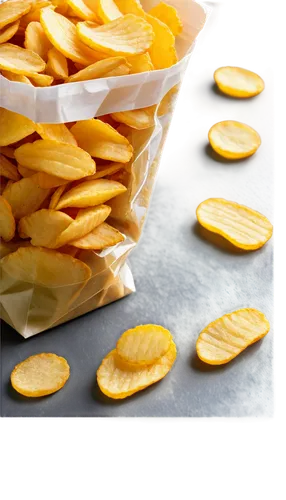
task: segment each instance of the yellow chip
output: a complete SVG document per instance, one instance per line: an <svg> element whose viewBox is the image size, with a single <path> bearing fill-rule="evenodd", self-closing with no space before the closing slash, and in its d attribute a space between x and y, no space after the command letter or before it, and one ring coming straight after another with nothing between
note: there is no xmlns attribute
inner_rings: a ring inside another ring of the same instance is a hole
<svg viewBox="0 0 286 500"><path fill-rule="evenodd" d="M156 106L151 106L151 107L134 110L112 113L111 115L114 120L118 122L123 123L134 129L141 130L154 126L155 120L154 122L154 117Z"/></svg>
<svg viewBox="0 0 286 500"><path fill-rule="evenodd" d="M229 120L220 122L212 126L208 134L209 142L216 153L225 158L234 160L248 157L254 154L261 144L261 139L258 133L253 128L243 123Z"/></svg>
<svg viewBox="0 0 286 500"><path fill-rule="evenodd" d="M8 158L13 159L15 158L14 153L14 148L12 147L7 146L4 146L0 147L0 153Z"/></svg>
<svg viewBox="0 0 286 500"><path fill-rule="evenodd" d="M269 322L263 313L255 309L244 308L225 315L209 324L199 335L196 345L197 353L200 359L206 363L213 365L219 365L227 363L234 358L250 345L264 337L268 332L270 328Z"/></svg>
<svg viewBox="0 0 286 500"><path fill-rule="evenodd" d="M111 211L111 207L104 205L99 205L99 206L81 209L79 211L76 217L68 227L64 231L59 234L56 242L53 248L58 248L70 243L74 240L77 240L83 237L92 231L98 226L105 221L105 220L109 215Z"/></svg>
<svg viewBox="0 0 286 500"><path fill-rule="evenodd" d="M79 146L89 153L91 156L117 162L126 163L130 160L133 154L133 148L127 139L116 131L112 126L97 119L91 119L78 122L72 126L71 131L77 141Z"/></svg>
<svg viewBox="0 0 286 500"><path fill-rule="evenodd" d="M70 242L70 245L81 249L98 250L98 251L108 247L114 246L124 240L124 236L119 231L108 224L104 222L96 227L93 231L81 238L77 240Z"/></svg>
<svg viewBox="0 0 286 500"><path fill-rule="evenodd" d="M87 67L72 75L66 79L65 83L69 83L82 81L100 78L107 77L109 72L114 71L115 73L113 76L116 76L116 67L117 68L123 65L127 65L126 59L121 56L117 57L113 57L101 60Z"/></svg>
<svg viewBox="0 0 286 500"><path fill-rule="evenodd" d="M73 219L63 212L47 209L42 209L22 218L21 219L18 224L18 229L19 235L23 238L31 238L31 244L34 246L40 246L49 248L53 248L60 234L64 231L73 223Z"/></svg>
<svg viewBox="0 0 286 500"><path fill-rule="evenodd" d="M46 140L50 140L62 143L71 144L77 146L76 140L65 124L47 124L40 123L36 124L36 132L41 136L41 138Z"/></svg>
<svg viewBox="0 0 286 500"><path fill-rule="evenodd" d="M243 205L223 199L217 198L210 198L200 204L197 209L196 213L199 223L204 227L210 231L221 235L237 247L246 250L255 250L263 246L272 236L273 228L269 220L264 216L258 212Z"/></svg>
<svg viewBox="0 0 286 500"><path fill-rule="evenodd" d="M90 207L104 203L112 198L121 194L126 191L126 187L116 181L112 181L105 179L100 179L96 180L86 181L80 183L79 185L66 192L61 198L56 208L58 210L69 207L76 207L83 208Z"/></svg>
<svg viewBox="0 0 286 500"><path fill-rule="evenodd" d="M59 177L48 174L44 172L37 172L36 175L34 170L33 181L41 187L45 189L47 189L54 188L60 186L65 185L69 182L65 179L63 179Z"/></svg>
<svg viewBox="0 0 286 500"><path fill-rule="evenodd" d="M97 169L96 173L92 175L87 177L85 180L94 180L102 178L113 174L124 168L123 164L121 163L110 163L112 164L97 167Z"/></svg>
<svg viewBox="0 0 286 500"><path fill-rule="evenodd" d="M78 23L76 27L78 35L83 42L90 47L105 54L115 55L128 55L141 54L147 51L153 43L154 37L153 27L143 19L132 14L128 14L97 28L93 28L89 22Z"/></svg>
<svg viewBox="0 0 286 500"><path fill-rule="evenodd" d="M164 2L161 2L158 4L149 11L149 14L158 19L168 26L172 32L175 37L180 34L183 28L183 25L177 11L173 6L169 5Z"/></svg>
<svg viewBox="0 0 286 500"><path fill-rule="evenodd" d="M53 83L53 79L54 80L52 76L45 74L32 74L34 75L30 75L30 78L35 85L40 87L44 87L49 86Z"/></svg>
<svg viewBox="0 0 286 500"><path fill-rule="evenodd" d="M36 53L45 61L47 61L48 51L51 49L52 45L45 33L40 23L41 22L32 22L28 24L28 25L25 31L25 40L24 44L25 48L32 51Z"/></svg>
<svg viewBox="0 0 286 500"><path fill-rule="evenodd" d="M166 329L158 325L148 324L138 326L123 333L117 343L116 348L117 355L124 361L133 365L149 365L154 363L167 353L170 347L172 339L171 333Z"/></svg>
<svg viewBox="0 0 286 500"><path fill-rule="evenodd" d="M166 354L159 359L156 363L146 367L131 368L117 356L116 350L111 351L103 360L97 372L97 380L99 387L104 394L109 397L115 399L123 399L157 382L166 376L171 369L176 359L176 348L175 343L171 341L170 347Z"/></svg>
<svg viewBox="0 0 286 500"><path fill-rule="evenodd" d="M122 76L130 74L130 67L129 63L125 62L114 69L109 71L105 76L106 78L109 77Z"/></svg>
<svg viewBox="0 0 286 500"><path fill-rule="evenodd" d="M35 73L43 71L45 68L45 63L43 59L36 53L9 43L0 45L0 69L9 71L27 76L33 76Z"/></svg>
<svg viewBox="0 0 286 500"><path fill-rule="evenodd" d="M68 68L68 63L66 57L54 47L54 48L50 49L48 53L48 60L46 70L46 72L52 76L56 79L65 79L67 78L69 73Z"/></svg>
<svg viewBox="0 0 286 500"><path fill-rule="evenodd" d="M62 185L57 188L51 197L49 205L49 209L56 209L58 203L63 193L66 189L68 185L69 184L64 184L66 185Z"/></svg>
<svg viewBox="0 0 286 500"><path fill-rule="evenodd" d="M32 134L35 130L35 126L34 122L24 116L6 109L0 107L0 146L7 146L16 142Z"/></svg>
<svg viewBox="0 0 286 500"><path fill-rule="evenodd" d="M153 29L155 36L154 41L149 50L150 57L155 69L162 69L170 67L178 61L175 46L175 38L172 32L169 27L158 19L150 15L146 15L146 19Z"/></svg>
<svg viewBox="0 0 286 500"><path fill-rule="evenodd" d="M0 196L0 238L2 238L7 242L11 240L14 237L16 228L15 221L14 217L12 213L11 207L7 201L3 196Z"/></svg>
<svg viewBox="0 0 286 500"><path fill-rule="evenodd" d="M17 166L19 172L22 177L29 177L33 175L35 175L35 171L23 166L18 164L18 168Z"/></svg>
<svg viewBox="0 0 286 500"><path fill-rule="evenodd" d="M10 205L12 209L13 216L17 219L19 219L39 209L43 203L48 197L50 194L50 189L44 189L37 185L33 179L34 175L30 177L21 179L20 181L15 182L7 189L3 195Z"/></svg>
<svg viewBox="0 0 286 500"><path fill-rule="evenodd" d="M216 70L214 74L214 79L219 89L225 94L229 95L233 97L242 98L246 98L255 96L260 93L264 90L264 82L261 77L257 75L257 74L245 69L237 67L221 67Z"/></svg>
<svg viewBox="0 0 286 500"><path fill-rule="evenodd" d="M25 15L20 19L20 25L24 28L26 28L29 23L32 22L38 22L40 21L40 17L41 9L45 7L54 8L54 7L49 0L34 0L33 3L32 9Z"/></svg>
<svg viewBox="0 0 286 500"><path fill-rule="evenodd" d="M19 393L27 397L42 397L56 392L64 386L70 375L70 368L67 362L64 358L52 353L42 353L30 357L17 365L16 365L11 374L11 383L14 389Z"/></svg>
<svg viewBox="0 0 286 500"><path fill-rule="evenodd" d="M155 70L154 69L154 67L150 57L150 54L148 52L140 55L130 56L127 58L127 62L131 65L130 73L132 74Z"/></svg>
<svg viewBox="0 0 286 500"><path fill-rule="evenodd" d="M98 21L98 17L96 13L95 9L98 3L93 0L93 1L88 2L88 0L67 0L68 5L77 16L81 19L91 21ZM95 8L91 8L93 3L94 7Z"/></svg>
<svg viewBox="0 0 286 500"><path fill-rule="evenodd" d="M46 140L38 140L32 143L24 144L15 150L15 157L18 163L33 170L45 172L63 179L72 180L79 179L88 175L92 175L95 171L95 162L87 152L71 144L60 143L56 141Z"/></svg>
<svg viewBox="0 0 286 500"><path fill-rule="evenodd" d="M20 180L21 176L20 176L16 166L12 163L4 156L0 154L0 175L4 177L15 181Z"/></svg>
<svg viewBox="0 0 286 500"><path fill-rule="evenodd" d="M118 8L122 14L133 14L137 16L142 17L144 18L146 14L140 2L140 0L114 0Z"/></svg>
<svg viewBox="0 0 286 500"><path fill-rule="evenodd" d="M2 70L2 75L9 80L12 81L23 83L30 85L32 85L31 81L24 75L13 73L9 71Z"/></svg>
<svg viewBox="0 0 286 500"><path fill-rule="evenodd" d="M117 19L123 15L113 0L97 0L97 6L96 4L97 12L99 17L102 21L104 23L108 23Z"/></svg>
<svg viewBox="0 0 286 500"><path fill-rule="evenodd" d="M11 253L15 252L18 248L22 247L26 247L30 246L30 242L21 240L15 241L4 242L3 238L2 241L0 238L0 259Z"/></svg>
<svg viewBox="0 0 286 500"><path fill-rule="evenodd" d="M0 4L0 29L21 18L25 14L29 12L32 6L32 0L9 0Z"/></svg>
<svg viewBox="0 0 286 500"><path fill-rule="evenodd" d="M41 14L40 21L47 36L51 43L65 56L75 62L82 64L86 66L91 64L100 58L97 53L88 47L78 38L77 33L76 26L66 18L60 14L59 14L48 8L46 8L41 10Z"/></svg>
<svg viewBox="0 0 286 500"><path fill-rule="evenodd" d="M20 22L21 21L15 21L15 22L8 25L1 29L0 30L0 44L4 43L11 39L15 34L18 30Z"/></svg>

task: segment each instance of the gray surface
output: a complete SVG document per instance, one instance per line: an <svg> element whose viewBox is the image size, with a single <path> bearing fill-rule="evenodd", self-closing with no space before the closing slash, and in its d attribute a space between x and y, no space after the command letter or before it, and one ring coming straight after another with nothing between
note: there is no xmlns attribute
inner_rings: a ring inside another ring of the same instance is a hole
<svg viewBox="0 0 286 500"><path fill-rule="evenodd" d="M211 321L225 313L241 307L255 307L263 311L272 324L272 241L259 251L250 253L236 253L220 240L214 240L200 231L195 222L195 209L199 202L211 196L219 196L246 204L272 218L272 99L271 72L263 66L263 44L256 69L264 78L267 85L264 93L250 101L239 101L222 97L212 89L212 74L215 68L228 62L227 58L214 57L223 41L217 37L207 52L205 43L194 56L182 89L165 150L145 230L140 244L130 258L137 288L135 294L50 331L25 340L4 324L2 331L2 416L191 416L195 417L224 416L228 417L251 416L270 416L272 412L272 344L273 328L264 339L248 349L232 362L222 367L209 367L200 362L195 355L195 342L200 330ZM137 324L150 322L162 324L172 331L178 348L177 361L171 373L161 382L136 395L119 402L109 400L100 394L95 382L96 370L105 354L114 347L117 339L124 330ZM16 363L37 352L55 352L67 358L71 367L71 377L64 389L51 396L35 400L28 400L15 393L9 383L10 373ZM256 155L244 161L233 163L222 163L212 156L206 145L207 132L212 124L226 118L236 119L250 124L262 135L262 146ZM233 64L238 64L234 54L241 49L241 41L233 39ZM215 24L216 33L226 24ZM233 11L233 27L237 17Z"/></svg>

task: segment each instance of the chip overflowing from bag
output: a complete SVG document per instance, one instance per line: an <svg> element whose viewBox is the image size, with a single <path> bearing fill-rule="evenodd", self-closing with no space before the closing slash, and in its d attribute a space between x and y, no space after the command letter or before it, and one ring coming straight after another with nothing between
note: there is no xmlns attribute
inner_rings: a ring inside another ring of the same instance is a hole
<svg viewBox="0 0 286 500"><path fill-rule="evenodd" d="M129 330L122 334L116 345L116 349L112 350L103 360L97 371L97 381L102 393L110 398L117 399L122 399L132 395L137 392L142 390L164 378L171 369L176 359L176 346L170 332L161 326L149 324L150 325L141 325Z"/></svg>

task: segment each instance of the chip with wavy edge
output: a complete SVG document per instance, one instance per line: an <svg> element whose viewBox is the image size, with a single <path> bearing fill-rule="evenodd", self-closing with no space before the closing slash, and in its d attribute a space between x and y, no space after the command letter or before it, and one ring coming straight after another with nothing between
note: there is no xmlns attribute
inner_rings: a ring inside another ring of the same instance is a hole
<svg viewBox="0 0 286 500"><path fill-rule="evenodd" d="M38 246L50 248L53 248L59 235L69 227L74 220L66 214L59 211L48 209L42 209L20 219L18 226L18 231L21 238L31 238L31 244L34 246Z"/></svg>
<svg viewBox="0 0 286 500"><path fill-rule="evenodd" d="M13 216L17 219L19 219L39 209L45 200L49 197L51 190L42 188L37 184L33 178L34 176L24 178L16 182L9 186L3 195L10 205L12 209Z"/></svg>
<svg viewBox="0 0 286 500"><path fill-rule="evenodd" d="M253 72L239 67L232 67L229 66L225 67L221 67L216 70L214 74L214 79L219 89L225 94L229 95L233 97L242 98L246 98L256 96L264 90L264 82L260 76Z"/></svg>
<svg viewBox="0 0 286 500"><path fill-rule="evenodd" d="M83 20L96 21L98 21L98 17L95 10L97 5L97 2L93 0L89 2L85 0L67 0L67 4L78 17L79 18ZM95 8L90 8L93 6Z"/></svg>
<svg viewBox="0 0 286 500"><path fill-rule="evenodd" d="M46 72L50 75L54 77L54 79L65 79L67 78L69 73L68 64L67 58L60 52L54 47L48 51L48 59L46 68Z"/></svg>
<svg viewBox="0 0 286 500"><path fill-rule="evenodd" d="M123 56L119 56L113 57L108 58L98 61L91 65L79 71L71 76L65 80L65 83L69 83L82 81L100 78L107 77L111 71L113 72L112 76L116 76L116 68L121 67L119 66L125 65L129 66L126 60ZM118 75L120 77L120 69Z"/></svg>
<svg viewBox="0 0 286 500"><path fill-rule="evenodd" d="M122 12L119 10L116 4L113 0L97 0L96 5L96 9L99 17L102 21L104 23L108 23L123 16Z"/></svg>
<svg viewBox="0 0 286 500"><path fill-rule="evenodd" d="M45 68L45 61L36 53L26 49L17 46L10 43L7 43L0 45L0 69L9 71L27 76L33 76L35 73L43 71Z"/></svg>
<svg viewBox="0 0 286 500"><path fill-rule="evenodd" d="M173 6L169 5L164 2L160 2L160 3L153 7L149 12L149 14L158 19L168 26L172 32L175 37L180 34L183 28L182 22L178 14L178 11Z"/></svg>
<svg viewBox="0 0 286 500"><path fill-rule="evenodd" d="M132 74L134 74L154 70L154 66L151 60L150 55L147 51L145 54L136 55L134 56L130 56L127 58L127 62L131 65L130 72Z"/></svg>
<svg viewBox="0 0 286 500"><path fill-rule="evenodd" d="M9 0L0 4L0 29L21 18L22 16L30 11L33 4L32 0L15 0L9 1Z"/></svg>
<svg viewBox="0 0 286 500"><path fill-rule="evenodd" d="M105 222L103 222L92 231L78 240L73 240L70 245L81 249L92 250L96 250L98 251L116 245L124 240L123 234L119 231Z"/></svg>
<svg viewBox="0 0 286 500"><path fill-rule="evenodd" d="M146 15L146 19L153 29L155 35L153 43L149 49L149 53L153 64L155 69L162 69L170 67L175 64L178 60L175 47L175 38L172 32L169 27L158 19L150 15Z"/></svg>
<svg viewBox="0 0 286 500"><path fill-rule="evenodd" d="M16 166L11 162L4 156L0 153L0 175L6 178L10 179L14 181L17 181L21 179L21 176L20 176Z"/></svg>
<svg viewBox="0 0 286 500"><path fill-rule="evenodd" d="M36 22L30 22L27 27L25 31L25 39L24 44L25 48L32 51L36 53L46 62L47 60L48 52L52 47L51 43L47 37L40 22L34 21Z"/></svg>
<svg viewBox="0 0 286 500"><path fill-rule="evenodd" d="M97 167L97 169L96 173L92 175L85 178L85 180L94 180L108 176L113 174L125 167L122 163L110 163L110 164L103 166L101 166Z"/></svg>
<svg viewBox="0 0 286 500"><path fill-rule="evenodd" d="M0 196L0 238L2 238L7 242L14 238L16 227L14 216L13 216L11 207L7 200L2 196Z"/></svg>
<svg viewBox="0 0 286 500"><path fill-rule="evenodd" d="M225 121L219 122L212 126L208 134L208 138L211 146L216 153L225 158L235 160L248 157L254 154L261 144L261 139L258 133L251 127L238 121L227 120Z"/></svg>
<svg viewBox="0 0 286 500"><path fill-rule="evenodd" d="M36 132L40 135L42 139L56 141L61 143L72 144L77 146L77 141L64 123L60 124L49 124L39 123L35 124L36 128Z"/></svg>
<svg viewBox="0 0 286 500"><path fill-rule="evenodd" d="M149 106L151 107L139 109L127 111L112 113L111 115L114 120L120 123L126 124L128 126L135 129L140 130L146 129L154 126L155 121L154 118L156 106Z"/></svg>
<svg viewBox="0 0 286 500"><path fill-rule="evenodd" d="M35 125L33 121L28 118L24 116L6 109L0 107L0 146L7 146L16 142L32 134L35 130Z"/></svg>
<svg viewBox="0 0 286 500"><path fill-rule="evenodd" d="M114 197L126 192L126 187L116 181L112 181L105 179L98 179L96 180L91 180L82 182L65 193L60 199L56 208L59 210L63 208L72 207L84 208L102 204Z"/></svg>
<svg viewBox="0 0 286 500"><path fill-rule="evenodd" d="M3 27L4 28L0 29L0 44L4 43L11 39L15 34L18 30L20 22L21 21L15 21L15 22Z"/></svg>

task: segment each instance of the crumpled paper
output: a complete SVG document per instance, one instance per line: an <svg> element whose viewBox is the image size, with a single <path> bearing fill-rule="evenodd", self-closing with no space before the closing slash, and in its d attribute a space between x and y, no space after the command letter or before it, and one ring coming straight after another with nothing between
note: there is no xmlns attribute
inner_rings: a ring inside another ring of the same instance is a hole
<svg viewBox="0 0 286 500"><path fill-rule="evenodd" d="M207 13L203 7L194 1L182 0L171 0L169 3L176 7L183 21L184 28L176 43L176 47L180 61L171 68L146 73L81 82L44 88L38 88L7 80L0 75L0 106L25 115L34 121L48 123L60 123L87 119L115 112L157 105L154 127L139 131L121 125L122 131L134 146L134 157L131 164L124 169L120 181L128 188L125 193L109 201L112 211L108 222L125 234L125 239L122 243L100 252L82 250L76 256L92 269L92 277L85 283L72 285L68 283L60 287L45 287L34 283L20 282L9 276L2 275L0 292L1 298L1 317L25 338L29 337L119 299L135 291L134 281L126 259L140 238L150 199L162 150L170 123L177 94L197 36L205 24ZM147 11L159 1L147 0L141 3ZM11 250L7 244L5 254L16 249Z"/></svg>

